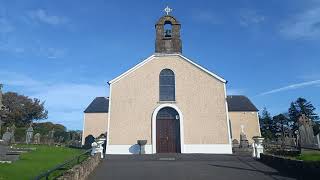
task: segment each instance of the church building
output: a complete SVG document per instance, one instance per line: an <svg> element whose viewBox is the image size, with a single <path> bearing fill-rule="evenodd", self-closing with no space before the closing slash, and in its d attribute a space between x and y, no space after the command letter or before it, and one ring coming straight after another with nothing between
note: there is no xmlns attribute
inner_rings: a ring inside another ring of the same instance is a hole
<svg viewBox="0 0 320 180"><path fill-rule="evenodd" d="M96 137L104 133L107 137L106 154L135 154L139 152L138 140L147 140L145 147L145 154L164 153L205 153L232 154L232 143L239 142L240 132L245 133L250 144L253 136L261 136L260 132L257 109L247 97L239 95L226 96L226 80L196 63L182 54L182 43L180 33L181 24L177 19L169 14L170 9L166 8L167 14L160 18L155 25L156 34L155 47L155 53L135 66L108 82L109 86L109 97L96 97L84 112L83 143L88 134Z"/></svg>

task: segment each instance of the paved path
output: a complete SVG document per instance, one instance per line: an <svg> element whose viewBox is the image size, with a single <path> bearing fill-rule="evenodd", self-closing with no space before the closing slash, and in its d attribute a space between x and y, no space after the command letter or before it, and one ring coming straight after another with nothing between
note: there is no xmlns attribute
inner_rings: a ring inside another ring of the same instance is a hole
<svg viewBox="0 0 320 180"><path fill-rule="evenodd" d="M247 156L225 155L215 155L193 154L158 154L156 155L145 155L141 156L137 155L110 155L104 160L102 162L88 178L90 180L130 180L141 180L145 179L149 180L231 180L278 180L284 180L295 179L293 178L289 178L282 175L277 171Z"/></svg>

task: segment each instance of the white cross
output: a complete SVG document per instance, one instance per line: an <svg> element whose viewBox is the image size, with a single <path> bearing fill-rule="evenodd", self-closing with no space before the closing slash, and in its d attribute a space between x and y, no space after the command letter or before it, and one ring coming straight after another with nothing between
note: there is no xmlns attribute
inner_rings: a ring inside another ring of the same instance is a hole
<svg viewBox="0 0 320 180"><path fill-rule="evenodd" d="M164 10L166 13L166 15L169 15L170 11L171 13L173 9L172 9L167 6Z"/></svg>

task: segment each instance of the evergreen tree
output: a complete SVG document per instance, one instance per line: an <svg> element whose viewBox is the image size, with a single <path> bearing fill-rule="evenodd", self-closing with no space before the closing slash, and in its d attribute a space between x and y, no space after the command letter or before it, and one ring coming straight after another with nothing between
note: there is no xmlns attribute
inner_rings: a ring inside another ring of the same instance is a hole
<svg viewBox="0 0 320 180"><path fill-rule="evenodd" d="M301 115L304 114L310 119L313 121L314 127L318 127L319 121L319 117L315 112L315 108L310 101L307 101L306 99L299 97L296 101L291 103L290 106L289 110L288 108L288 113L291 127L294 132L297 128L298 130L298 120ZM314 130L317 132L320 130L316 129Z"/></svg>
<svg viewBox="0 0 320 180"><path fill-rule="evenodd" d="M286 130L287 130L289 122L289 118L284 114L279 114L273 117L273 123L274 127L273 132L277 137L283 137Z"/></svg>
<svg viewBox="0 0 320 180"><path fill-rule="evenodd" d="M267 139L274 139L275 136L274 131L274 125L273 120L270 114L267 110L268 109L264 108L261 114L261 116L259 116L259 119L261 131L262 136Z"/></svg>

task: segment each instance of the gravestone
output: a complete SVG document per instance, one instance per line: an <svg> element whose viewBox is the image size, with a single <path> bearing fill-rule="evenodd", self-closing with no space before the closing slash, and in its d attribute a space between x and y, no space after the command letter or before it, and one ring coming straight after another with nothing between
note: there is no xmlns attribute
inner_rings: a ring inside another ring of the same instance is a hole
<svg viewBox="0 0 320 180"><path fill-rule="evenodd" d="M11 143L15 143L15 132L16 126L13 124L10 129L11 129L11 137L12 135L11 139Z"/></svg>
<svg viewBox="0 0 320 180"><path fill-rule="evenodd" d="M314 134L312 125L312 121L307 117L303 114L302 114L299 119L298 121L299 125L299 143L301 147L311 147L311 148L315 147Z"/></svg>
<svg viewBox="0 0 320 180"><path fill-rule="evenodd" d="M244 127L242 124L241 126L240 141L239 149L240 148L241 148L245 149L249 147L249 143L245 133L244 131Z"/></svg>
<svg viewBox="0 0 320 180"><path fill-rule="evenodd" d="M49 132L48 136L49 140L49 144L51 145L54 144L54 135L55 131L54 128L50 131Z"/></svg>
<svg viewBox="0 0 320 180"><path fill-rule="evenodd" d="M34 144L40 144L40 137L41 137L40 133L36 133L34 136L33 140L34 142Z"/></svg>
<svg viewBox="0 0 320 180"><path fill-rule="evenodd" d="M26 144L28 144L32 143L33 134L33 130L34 131L32 127L32 123L30 123L30 125L28 129L26 131Z"/></svg>
<svg viewBox="0 0 320 180"><path fill-rule="evenodd" d="M2 139L3 140L5 144L10 144L12 141L12 132L11 134L10 129L8 126L7 129L5 133L3 134Z"/></svg>
<svg viewBox="0 0 320 180"><path fill-rule="evenodd" d="M85 142L83 148L88 149L92 148L92 143L95 142L95 138L91 135L87 135L89 136L85 137Z"/></svg>

